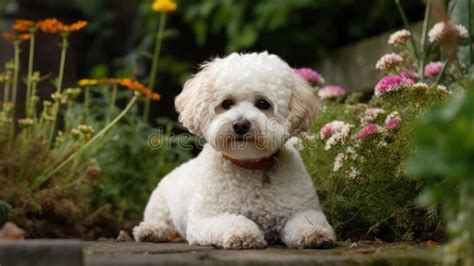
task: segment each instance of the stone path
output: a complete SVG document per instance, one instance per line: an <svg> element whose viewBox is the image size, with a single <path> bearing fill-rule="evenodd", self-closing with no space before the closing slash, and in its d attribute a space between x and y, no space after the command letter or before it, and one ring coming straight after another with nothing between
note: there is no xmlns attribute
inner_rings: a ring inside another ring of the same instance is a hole
<svg viewBox="0 0 474 266"><path fill-rule="evenodd" d="M89 266L162 265L294 265L427 265L439 265L439 258L436 254L436 248L429 247L425 244L399 244L395 243L387 244L343 244L339 247L326 250L309 249L305 250L294 250L285 248L281 246L274 246L261 250L219 250L212 247L190 246L185 243L171 243L155 244L151 243L111 242L83 242L84 265Z"/></svg>

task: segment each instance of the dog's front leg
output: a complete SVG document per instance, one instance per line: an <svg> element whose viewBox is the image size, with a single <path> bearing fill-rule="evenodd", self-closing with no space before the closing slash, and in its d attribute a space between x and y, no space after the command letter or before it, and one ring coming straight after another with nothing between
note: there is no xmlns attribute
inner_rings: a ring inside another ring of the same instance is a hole
<svg viewBox="0 0 474 266"><path fill-rule="evenodd" d="M240 215L226 213L211 217L197 217L189 219L187 230L187 238L190 244L207 245L212 245L226 249L244 249L263 248L267 245L263 234L255 223L244 216Z"/></svg>
<svg viewBox="0 0 474 266"><path fill-rule="evenodd" d="M288 247L295 248L323 248L332 246L336 239L334 231L327 221L327 220L324 214L321 210L305 210L307 211L302 211L295 214L288 220L282 232L282 236L281 237L283 241Z"/></svg>

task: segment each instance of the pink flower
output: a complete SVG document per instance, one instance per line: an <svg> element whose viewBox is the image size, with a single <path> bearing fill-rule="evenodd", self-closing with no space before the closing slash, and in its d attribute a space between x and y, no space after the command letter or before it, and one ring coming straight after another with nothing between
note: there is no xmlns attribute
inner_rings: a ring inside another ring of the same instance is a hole
<svg viewBox="0 0 474 266"><path fill-rule="evenodd" d="M418 74L416 72L412 71L403 71L399 73L399 76L405 79L409 79L414 81L418 79Z"/></svg>
<svg viewBox="0 0 474 266"><path fill-rule="evenodd" d="M360 119L362 124L366 124L375 120L381 115L386 113L386 111L380 108L368 108L361 117L361 119Z"/></svg>
<svg viewBox="0 0 474 266"><path fill-rule="evenodd" d="M404 60L403 59L400 55L393 53L389 53L391 54L387 54L381 57L376 64L376 69L381 70L388 70L393 68Z"/></svg>
<svg viewBox="0 0 474 266"><path fill-rule="evenodd" d="M395 117L393 118L391 118L385 122L385 128L389 130L396 128L400 125L401 121L399 118Z"/></svg>
<svg viewBox="0 0 474 266"><path fill-rule="evenodd" d="M401 77L402 76L394 75L389 75L384 77L379 81L375 87L375 95L378 97L388 92L395 91L401 88L402 86L411 85L414 83L413 80Z"/></svg>
<svg viewBox="0 0 474 266"><path fill-rule="evenodd" d="M401 121L401 119L398 112L395 111L395 112L390 113L387 117L384 124L385 129L391 130L396 128L400 125Z"/></svg>
<svg viewBox="0 0 474 266"><path fill-rule="evenodd" d="M408 30L402 29L404 30L400 30L392 34L389 38L388 44L393 45L396 47L400 46L406 42L411 36L411 34Z"/></svg>
<svg viewBox="0 0 474 266"><path fill-rule="evenodd" d="M335 120L323 126L323 127L320 131L320 138L323 140L327 139L325 145L325 150L328 150L333 146L339 143L345 143L345 140L349 138L351 129L353 125L346 123L342 121Z"/></svg>
<svg viewBox="0 0 474 266"><path fill-rule="evenodd" d="M381 128L377 125L372 123L368 123L370 124L367 124L358 132L356 137L360 140L364 140L367 136L379 133L381 132Z"/></svg>
<svg viewBox="0 0 474 266"><path fill-rule="evenodd" d="M333 98L345 95L346 94L346 90L343 88L339 86L333 85L329 85L322 88L318 91L318 96L322 99Z"/></svg>
<svg viewBox="0 0 474 266"><path fill-rule="evenodd" d="M440 22L435 24L429 32L428 35L430 42L435 43L440 43L446 41L452 40L454 38L460 40L468 38L468 31L464 26L451 23L452 22Z"/></svg>
<svg viewBox="0 0 474 266"><path fill-rule="evenodd" d="M305 79L311 84L314 86L318 86L324 83L325 81L323 77L317 72L310 68L300 68L298 69L294 69L295 73L299 75Z"/></svg>
<svg viewBox="0 0 474 266"><path fill-rule="evenodd" d="M431 77L438 76L442 71L445 63L437 61L439 62L431 62L425 66L424 71L424 75L427 77Z"/></svg>
<svg viewBox="0 0 474 266"><path fill-rule="evenodd" d="M331 124L329 123L328 122L320 131L320 135L321 139L324 139L329 137L333 135L334 131L334 130Z"/></svg>

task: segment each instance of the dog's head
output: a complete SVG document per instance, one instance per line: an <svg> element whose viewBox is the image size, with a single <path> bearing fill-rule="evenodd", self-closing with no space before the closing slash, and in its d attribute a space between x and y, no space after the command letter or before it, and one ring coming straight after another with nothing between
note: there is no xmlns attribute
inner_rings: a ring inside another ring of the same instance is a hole
<svg viewBox="0 0 474 266"><path fill-rule="evenodd" d="M177 110L180 114L179 119L192 133L203 136L214 148L232 158L249 160L269 157L281 148L288 138L308 129L317 117L318 109L318 102L309 85L306 81L294 73L293 69L277 56L264 52L262 53L240 54L234 53L224 58L218 58L204 64L199 73L185 83L182 93L176 97L175 103Z"/></svg>

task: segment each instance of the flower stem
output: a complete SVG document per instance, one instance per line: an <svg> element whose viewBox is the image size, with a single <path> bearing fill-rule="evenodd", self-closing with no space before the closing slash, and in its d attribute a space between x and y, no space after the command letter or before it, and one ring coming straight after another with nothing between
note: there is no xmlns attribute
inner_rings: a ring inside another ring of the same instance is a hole
<svg viewBox="0 0 474 266"><path fill-rule="evenodd" d="M84 106L85 122L87 125L90 118L90 113L89 109L90 103L90 88L88 87L85 88L84 101Z"/></svg>
<svg viewBox="0 0 474 266"><path fill-rule="evenodd" d="M472 5L471 0L467 0L468 6L468 25L469 43L469 63L471 67L472 65L474 60L473 55L473 39L472 23L473 25L472 16Z"/></svg>
<svg viewBox="0 0 474 266"><path fill-rule="evenodd" d="M63 82L64 74L65 63L67 54L67 49L69 45L68 42L68 35L65 33L64 33L60 36L62 36L62 41L60 46L61 48L61 55L60 64L59 73L56 86L56 92L61 92Z"/></svg>
<svg viewBox="0 0 474 266"><path fill-rule="evenodd" d="M437 85L439 84L441 80L444 75L445 72L447 68L448 63L448 59L445 59L443 63L443 67L441 72L438 76L435 84Z"/></svg>
<svg viewBox="0 0 474 266"><path fill-rule="evenodd" d="M33 82L31 86L31 101L30 105L31 109L31 113L35 118L37 117L37 113L35 101L35 98L37 90L37 83L35 82Z"/></svg>
<svg viewBox="0 0 474 266"><path fill-rule="evenodd" d="M117 85L113 85L111 99L110 97L109 108L106 117L106 124L108 124L109 123L115 107L117 95Z"/></svg>
<svg viewBox="0 0 474 266"><path fill-rule="evenodd" d="M60 63L59 74L56 83L56 92L59 93L61 92L64 74L65 63L66 59L68 44L68 34L66 33L61 33L62 41L60 45L61 49L61 54ZM49 141L50 145L52 143L54 138L56 125L57 121L57 117L59 112L60 106L58 99L56 99L54 105L55 103L56 107L54 110L54 118L51 127L50 132Z"/></svg>
<svg viewBox="0 0 474 266"><path fill-rule="evenodd" d="M35 41L35 34L31 34L30 44L29 55L28 64L27 83L26 104L26 114L29 118L32 114L32 96L33 98L32 90L32 86L33 66L34 59Z"/></svg>
<svg viewBox="0 0 474 266"><path fill-rule="evenodd" d="M408 19L399 0L395 0L395 2L397 6L399 12L405 26L408 31L412 32L410 28ZM413 35L412 33L410 38L416 59L419 61L420 59L416 45Z"/></svg>
<svg viewBox="0 0 474 266"><path fill-rule="evenodd" d="M8 81L5 81L4 87L3 102L7 102L9 101L10 93L10 81L6 80Z"/></svg>
<svg viewBox="0 0 474 266"><path fill-rule="evenodd" d="M13 42L14 46L14 74L13 83L12 102L13 106L12 115L13 120L10 128L9 137L9 147L12 148L13 146L13 141L15 133L15 126L14 121L16 114L16 102L17 96L18 84L20 65L20 55L21 51L20 46L20 41L15 41Z"/></svg>
<svg viewBox="0 0 474 266"><path fill-rule="evenodd" d="M163 34L166 22L166 14L162 13L160 16L159 28L157 34L155 43L155 47L152 62L152 67L149 76L148 82L148 86L151 91L153 91L155 84L157 74L159 57L161 49L161 45L163 37ZM147 121L149 117L150 105L151 101L147 96L145 103L143 114L143 117L145 121Z"/></svg>
<svg viewBox="0 0 474 266"><path fill-rule="evenodd" d="M424 71L425 63L427 56L428 53L426 47L426 40L428 28L428 26L431 14L431 0L428 0L426 4L425 10L425 14L423 24L421 39L420 48L421 46L421 58L419 66L419 73L418 73L421 80L424 80Z"/></svg>
<svg viewBox="0 0 474 266"><path fill-rule="evenodd" d="M70 162L77 156L85 151L89 147L102 137L126 115L133 106L139 97L139 93L135 93L134 97L130 101L123 111L113 120L92 138L80 148L48 173L39 179L39 184L35 184L37 188L39 186L55 174Z"/></svg>

